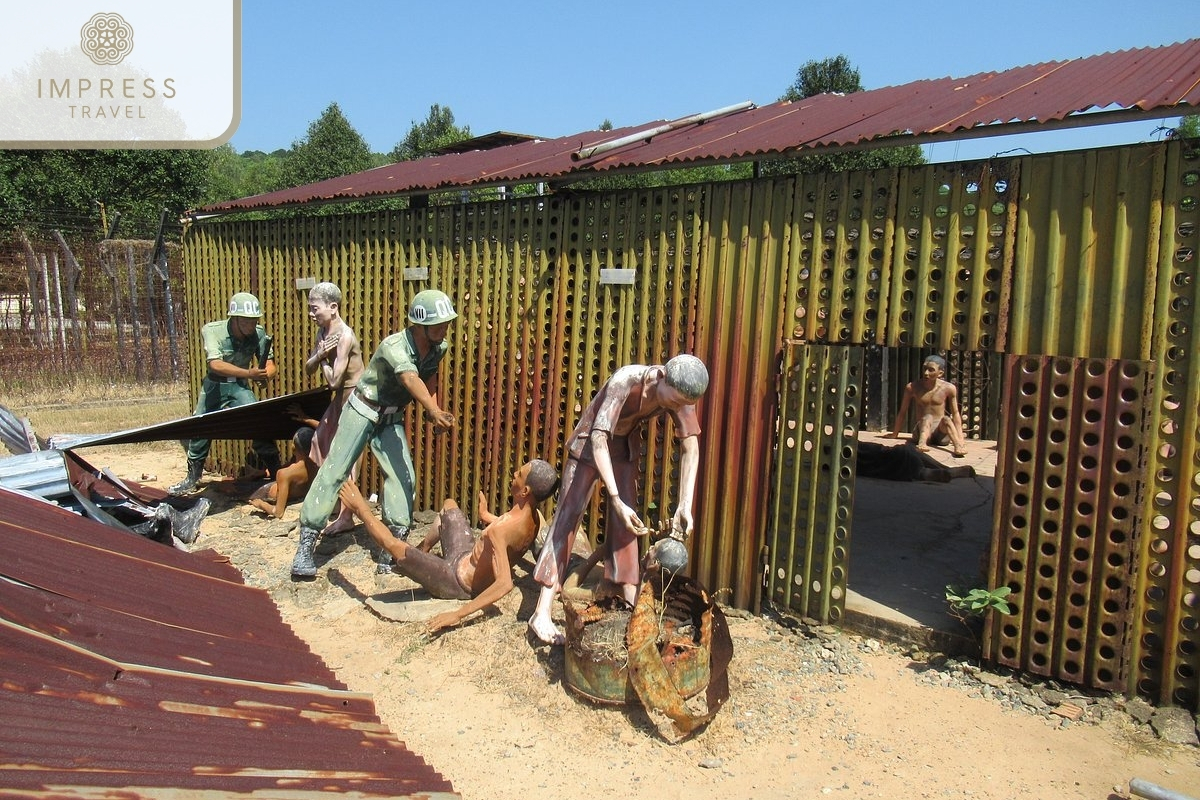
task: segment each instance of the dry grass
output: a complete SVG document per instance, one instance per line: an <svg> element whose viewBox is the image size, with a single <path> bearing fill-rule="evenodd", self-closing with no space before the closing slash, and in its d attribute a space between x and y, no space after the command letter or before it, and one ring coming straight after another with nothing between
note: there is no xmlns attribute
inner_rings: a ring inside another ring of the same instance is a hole
<svg viewBox="0 0 1200 800"><path fill-rule="evenodd" d="M146 426L189 416L192 411L186 382L178 381L132 384L94 381L76 381L70 388L37 391L8 389L0 402L20 418L28 418L35 432L44 438L54 435L108 433Z"/></svg>

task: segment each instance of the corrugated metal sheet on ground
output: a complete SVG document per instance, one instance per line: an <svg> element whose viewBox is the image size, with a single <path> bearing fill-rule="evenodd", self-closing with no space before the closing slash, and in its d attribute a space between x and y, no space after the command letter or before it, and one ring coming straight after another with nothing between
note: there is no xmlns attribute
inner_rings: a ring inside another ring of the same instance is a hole
<svg viewBox="0 0 1200 800"><path fill-rule="evenodd" d="M320 388L263 400L247 405L119 432L75 437L54 437L55 448L63 450L96 446L195 438L230 440L264 439L269 440L290 440L301 424L288 415L287 408L293 404L299 405L310 418L320 419L329 403L330 393L329 389Z"/></svg>
<svg viewBox="0 0 1200 800"><path fill-rule="evenodd" d="M67 468L64 462L63 453L56 451L35 451L33 452L0 459L0 486L10 489L25 491L43 497L52 498L70 494L70 482Z"/></svg>
<svg viewBox="0 0 1200 800"><path fill-rule="evenodd" d="M831 148L893 146L1181 115L1200 107L1200 38L1161 47L1134 49L1059 62L1050 62L959 78L946 77L843 95L828 94L750 108L656 133L670 124L660 121L609 131L587 131L565 137L407 161L302 186L206 206L197 211L200 215L235 211L436 191L459 187L529 183L536 180L576 180L612 171L657 169L701 163L727 163ZM579 159L580 152L622 139L631 139L628 145Z"/></svg>
<svg viewBox="0 0 1200 800"><path fill-rule="evenodd" d="M159 796L164 789L225 794L256 792L330 792L393 796L454 796L452 786L381 724L369 695L349 691L285 624L267 594L243 585L239 572L213 551L185 553L0 488L0 661L5 664L0 700L0 785L26 796L100 793L104 787L120 788L127 797Z"/></svg>

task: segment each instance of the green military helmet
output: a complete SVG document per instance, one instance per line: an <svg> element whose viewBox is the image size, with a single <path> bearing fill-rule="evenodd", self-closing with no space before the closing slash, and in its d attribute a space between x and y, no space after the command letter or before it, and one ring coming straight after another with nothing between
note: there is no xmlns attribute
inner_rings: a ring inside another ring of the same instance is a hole
<svg viewBox="0 0 1200 800"><path fill-rule="evenodd" d="M253 294L246 292L238 292L233 295L229 302L228 317L262 318L262 313L258 299Z"/></svg>
<svg viewBox="0 0 1200 800"><path fill-rule="evenodd" d="M458 316L448 295L438 290L429 289L419 292L413 299L410 305L408 317L409 321L415 324L430 326L450 322Z"/></svg>

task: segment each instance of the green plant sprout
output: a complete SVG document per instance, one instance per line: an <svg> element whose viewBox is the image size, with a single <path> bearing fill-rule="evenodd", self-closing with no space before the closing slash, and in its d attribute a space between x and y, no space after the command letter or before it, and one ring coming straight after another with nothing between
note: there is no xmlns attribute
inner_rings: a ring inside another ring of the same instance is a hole
<svg viewBox="0 0 1200 800"><path fill-rule="evenodd" d="M1010 586L1002 586L994 589L976 588L965 591L953 585L947 585L945 597L953 613L961 619L973 616L981 617L990 609L1005 615L1013 613L1012 605L1005 599L1013 592Z"/></svg>

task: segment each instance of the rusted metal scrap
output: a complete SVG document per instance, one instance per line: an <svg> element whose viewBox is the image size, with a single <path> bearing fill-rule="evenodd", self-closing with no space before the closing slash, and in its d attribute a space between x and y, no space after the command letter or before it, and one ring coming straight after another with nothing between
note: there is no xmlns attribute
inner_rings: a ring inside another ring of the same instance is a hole
<svg viewBox="0 0 1200 800"><path fill-rule="evenodd" d="M570 688L594 701L623 704L638 699L649 712L658 712L670 718L679 736L691 735L712 719L729 696L727 668L732 656L732 645L724 615L701 584L682 576L671 577L659 569L650 569L640 588L637 604L631 609L621 598L586 599L564 593L566 624L565 680ZM704 691L706 709L693 712L687 701Z"/></svg>
<svg viewBox="0 0 1200 800"><path fill-rule="evenodd" d="M46 441L35 435L27 420L18 418L6 408L0 405L0 439L14 455L0 459L0 491L17 492L57 505L81 516L89 517L111 527L129 531L164 544L172 545L175 539L187 544L194 542L210 506L208 498L183 499L170 497L163 491L132 481L123 480L106 469L96 469L71 450L45 449Z"/></svg>

